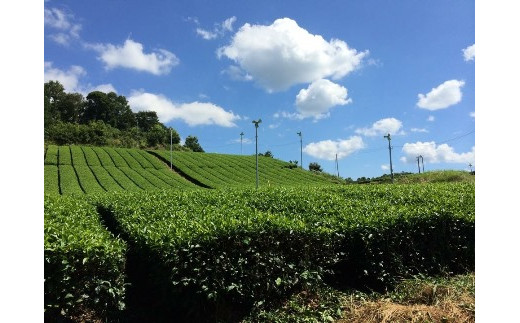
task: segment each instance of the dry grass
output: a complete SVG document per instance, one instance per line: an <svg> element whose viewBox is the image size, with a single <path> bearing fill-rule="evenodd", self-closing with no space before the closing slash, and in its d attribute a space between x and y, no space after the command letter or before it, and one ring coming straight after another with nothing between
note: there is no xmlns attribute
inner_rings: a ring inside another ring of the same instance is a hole
<svg viewBox="0 0 520 323"><path fill-rule="evenodd" d="M351 322L475 322L474 274L463 276L456 282L410 281L406 282L386 298L363 300L350 298L346 303L343 318L336 322Z"/></svg>

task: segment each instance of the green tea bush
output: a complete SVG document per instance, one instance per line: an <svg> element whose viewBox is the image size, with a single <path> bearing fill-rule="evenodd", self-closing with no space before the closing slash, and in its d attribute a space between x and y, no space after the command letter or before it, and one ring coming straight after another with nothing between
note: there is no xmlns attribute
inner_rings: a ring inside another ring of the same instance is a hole
<svg viewBox="0 0 520 323"><path fill-rule="evenodd" d="M94 207L86 202L75 198L50 195L45 195L44 202L44 296L45 319L51 321L60 321L64 316L68 318L87 313L94 314L100 319L112 317L124 309L125 279L125 258L126 244L120 239L113 237L101 224L99 218Z"/></svg>
<svg viewBox="0 0 520 323"><path fill-rule="evenodd" d="M320 280L326 272L335 262L336 238L330 230L308 226L299 220L254 210L241 201L230 199L226 192L213 192L203 191L183 192L164 191L152 193L103 195L97 198L98 208L111 228L128 241L134 262L139 268L135 269L151 288L147 291L155 293L158 302L166 302L166 315L183 315L191 320L198 320L204 317L210 317L227 320L229 312L224 309L234 308L233 313L251 306L281 299L295 289ZM145 297L152 297L149 292Z"/></svg>

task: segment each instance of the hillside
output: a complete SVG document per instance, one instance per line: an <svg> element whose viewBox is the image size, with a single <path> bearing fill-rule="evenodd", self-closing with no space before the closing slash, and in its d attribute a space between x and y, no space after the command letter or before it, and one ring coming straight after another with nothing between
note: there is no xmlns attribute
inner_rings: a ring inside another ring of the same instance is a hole
<svg viewBox="0 0 520 323"><path fill-rule="evenodd" d="M45 152L44 163L44 193L70 194L97 193L112 191L135 191L165 189L195 189L199 187L171 170L162 162L143 150L104 147L72 146L63 146L49 145Z"/></svg>
<svg viewBox="0 0 520 323"><path fill-rule="evenodd" d="M173 171L169 168L170 151L147 151L136 149L114 148L110 147L70 146L49 145L45 151L44 160L44 192L59 194L87 194L114 191L135 191L169 189L181 189L247 187L255 187L255 156L242 156L185 152L173 152ZM259 157L259 180L261 186L270 186L281 185L285 186L330 184L334 182L327 178L305 170L288 168L288 163L271 158Z"/></svg>
<svg viewBox="0 0 520 323"><path fill-rule="evenodd" d="M210 153L180 152L173 152L173 165L176 170L194 179L207 186L214 188L221 188L242 186L253 187L256 185L256 161L254 155L246 156ZM259 156L259 186L281 186L334 184L334 181L318 174L298 168L289 168L289 163L269 157ZM161 159L168 164L170 163L170 152L163 150L149 151Z"/></svg>

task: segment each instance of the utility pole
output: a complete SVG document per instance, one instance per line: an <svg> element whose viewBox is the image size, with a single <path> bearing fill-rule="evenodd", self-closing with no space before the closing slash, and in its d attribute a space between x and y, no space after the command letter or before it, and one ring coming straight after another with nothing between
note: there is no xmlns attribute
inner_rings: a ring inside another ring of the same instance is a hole
<svg viewBox="0 0 520 323"><path fill-rule="evenodd" d="M423 174L424 172L424 159L422 155L419 155L420 159L421 157L422 169Z"/></svg>
<svg viewBox="0 0 520 323"><path fill-rule="evenodd" d="M244 134L243 132L240 133L241 139L240 143L241 141L241 156L243 154L242 149L242 138Z"/></svg>
<svg viewBox="0 0 520 323"><path fill-rule="evenodd" d="M300 136L301 155L301 158L300 163L301 161L301 166L302 170L303 168L302 152L302 135L301 131L296 133Z"/></svg>
<svg viewBox="0 0 520 323"><path fill-rule="evenodd" d="M170 167L172 171L172 161L173 157L172 150L172 135L173 129L169 129L171 130L170 133Z"/></svg>
<svg viewBox="0 0 520 323"><path fill-rule="evenodd" d="M253 120L252 123L255 124L255 141L256 149L255 147L256 154L255 152L256 160L256 189L258 189L259 182L258 173L258 137L257 133L260 122L261 124L261 119L256 120L258 121Z"/></svg>
<svg viewBox="0 0 520 323"><path fill-rule="evenodd" d="M336 166L338 179L340 177L339 172L338 160L337 153L336 154Z"/></svg>
<svg viewBox="0 0 520 323"><path fill-rule="evenodd" d="M391 179L392 183L394 182L394 178L393 171L392 163L391 146L391 137L389 133L383 137L388 139L388 144L390 159L390 163Z"/></svg>
<svg viewBox="0 0 520 323"><path fill-rule="evenodd" d="M417 156L416 158L418 166L418 172L420 175L421 171L419 161L420 160L420 156Z"/></svg>
<svg viewBox="0 0 520 323"><path fill-rule="evenodd" d="M469 162L470 172L472 172L472 166L474 166L470 163Z"/></svg>

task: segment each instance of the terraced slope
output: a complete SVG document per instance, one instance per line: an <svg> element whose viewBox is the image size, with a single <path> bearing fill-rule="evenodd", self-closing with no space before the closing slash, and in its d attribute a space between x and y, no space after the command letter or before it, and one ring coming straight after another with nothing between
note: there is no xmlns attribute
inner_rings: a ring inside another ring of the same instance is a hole
<svg viewBox="0 0 520 323"><path fill-rule="evenodd" d="M63 146L49 145L45 153L44 164L44 192L64 195L75 194L86 194L114 191L135 191L169 189L191 189L200 187L183 178L177 173L170 170L165 163L144 150L101 147L73 146Z"/></svg>
<svg viewBox="0 0 520 323"><path fill-rule="evenodd" d="M247 156L207 153L183 152L173 152L173 165L176 170L211 188L240 187L238 186L254 187L256 184L256 165L255 156ZM272 158L259 156L259 186L296 186L307 185L334 184L331 180L320 176L311 172L297 168L289 169L289 163ZM164 150L149 151L160 158L169 165L170 162L170 152Z"/></svg>

